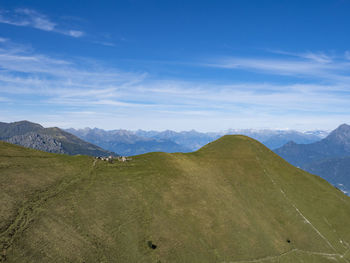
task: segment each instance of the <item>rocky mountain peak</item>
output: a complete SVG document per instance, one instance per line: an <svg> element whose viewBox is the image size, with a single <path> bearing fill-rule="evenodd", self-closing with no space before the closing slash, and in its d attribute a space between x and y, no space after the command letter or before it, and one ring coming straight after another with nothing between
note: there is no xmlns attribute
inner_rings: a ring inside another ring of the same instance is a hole
<svg viewBox="0 0 350 263"><path fill-rule="evenodd" d="M344 124L342 124L336 129L330 133L328 137L326 137L326 140L338 144L350 145L350 125Z"/></svg>

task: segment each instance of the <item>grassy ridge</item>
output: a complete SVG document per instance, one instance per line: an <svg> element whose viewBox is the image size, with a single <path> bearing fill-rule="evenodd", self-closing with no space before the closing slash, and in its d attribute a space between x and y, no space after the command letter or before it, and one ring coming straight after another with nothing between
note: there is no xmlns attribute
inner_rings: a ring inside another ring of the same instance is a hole
<svg viewBox="0 0 350 263"><path fill-rule="evenodd" d="M0 181L1 223L1 236L6 262L350 262L350 226L350 199L321 179L291 166L258 142L243 136L225 136L194 153L182 154L151 153L134 157L131 162L110 164L87 157L71 157L44 153L2 143L0 147ZM155 249L150 248L150 244L156 245Z"/></svg>

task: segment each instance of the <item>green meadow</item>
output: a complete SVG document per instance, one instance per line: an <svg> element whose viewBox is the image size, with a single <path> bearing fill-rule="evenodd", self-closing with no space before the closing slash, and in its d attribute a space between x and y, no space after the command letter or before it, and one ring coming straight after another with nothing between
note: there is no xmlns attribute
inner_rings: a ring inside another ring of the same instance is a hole
<svg viewBox="0 0 350 263"><path fill-rule="evenodd" d="M152 262L156 263L175 262L212 262L233 263L264 262L268 263L329 262L350 262L350 198L324 180L292 166L257 141L244 136L223 136L194 153L151 153L132 157L131 161L110 163L87 156L71 156L47 153L0 142L0 262L78 262L82 263L109 262Z"/></svg>

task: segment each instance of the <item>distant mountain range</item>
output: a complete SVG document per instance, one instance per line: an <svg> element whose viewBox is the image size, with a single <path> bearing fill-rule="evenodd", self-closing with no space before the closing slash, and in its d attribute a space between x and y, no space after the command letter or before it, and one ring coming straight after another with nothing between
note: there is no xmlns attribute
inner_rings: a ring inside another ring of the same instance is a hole
<svg viewBox="0 0 350 263"><path fill-rule="evenodd" d="M40 150L53 153L57 153L73 155L81 154L95 156L100 156L115 155L113 152L107 151L93 144L86 142L71 134L56 127L52 128L45 128L38 124L27 121L18 121L20 122L6 123L0 122L0 140L26 147Z"/></svg>
<svg viewBox="0 0 350 263"><path fill-rule="evenodd" d="M108 131L96 128L74 129L62 130L58 128L45 128L38 124L26 121L10 123L0 123L0 140L48 152L73 155L82 154L96 156L116 155L115 153L126 156L138 155L150 152L190 152L194 151L226 134L240 134L248 136L261 142L292 164L309 172L322 177L346 193L350 194L350 125L343 124L329 134L325 131L316 131L302 132L291 130L279 130L233 129L222 132L203 133L192 130L179 132L169 130L165 131L149 131L139 130L135 131L121 130L114 130Z"/></svg>
<svg viewBox="0 0 350 263"><path fill-rule="evenodd" d="M192 150L184 145L178 144L172 140L163 138L156 138L141 136L136 133L130 131L124 130L114 130L108 131L96 128L92 129L88 128L76 130L77 129L67 129L66 131L70 133L75 135L83 140L87 141L108 150L115 152L122 155L129 156L141 154L151 152L188 152Z"/></svg>
<svg viewBox="0 0 350 263"><path fill-rule="evenodd" d="M135 131L121 130L114 130L108 131L96 128L72 129L62 130L58 128L45 128L39 124L34 123L27 121L20 121L11 123L0 123L0 140L48 152L70 154L70 155L81 154L96 156L116 155L115 153L127 156L142 154L150 152L190 152L194 151L226 134L243 134L258 140L271 149L281 146L285 143L292 140L299 143L308 143L317 141L321 139L326 135L325 131L300 132L291 130L256 130L252 129L238 130L230 130L223 132L202 133L194 130L188 131L177 132L169 130L163 131L149 131L139 130Z"/></svg>
<svg viewBox="0 0 350 263"><path fill-rule="evenodd" d="M250 137L255 139L259 141L269 148L274 149L278 148L291 141L306 144L315 142L320 140L324 138L328 135L328 131L318 130L302 132L293 130L275 130L265 129L259 130L251 129L247 129L241 130L237 129L235 130L229 130L226 134L242 134Z"/></svg>
<svg viewBox="0 0 350 263"><path fill-rule="evenodd" d="M239 129L222 132L201 133L194 130L177 132L169 130L163 131L149 131L139 130L135 131L121 130L114 130L108 131L95 128L87 128L83 129L67 129L66 131L71 133L82 139L108 150L116 152L122 155L136 155L154 151L169 152L190 152L195 151L207 144L219 138L224 135L231 134L240 134L248 136L258 140L271 149L277 148L292 140L299 143L311 143L320 140L326 136L328 132L322 131L300 132L292 130L270 130L266 129L262 130L249 129L241 130Z"/></svg>
<svg viewBox="0 0 350 263"><path fill-rule="evenodd" d="M276 153L292 164L312 173L316 174L324 178L347 193L350 193L350 126L346 124L343 124L333 131L325 138L320 141L309 144L299 144L292 141L275 150Z"/></svg>
<svg viewBox="0 0 350 263"><path fill-rule="evenodd" d="M328 133L325 131L317 131L301 132L292 130L252 129L232 129L222 132L201 133L194 130L188 131L177 132L169 130L160 132L154 131L147 131L139 130L134 133L138 135L144 137L158 139L166 139L174 141L178 144L183 145L189 148L193 151L197 150L208 143L217 139L224 135L246 135L259 141L269 148L274 149L279 147L292 140L301 143L309 143L317 141L325 137Z"/></svg>

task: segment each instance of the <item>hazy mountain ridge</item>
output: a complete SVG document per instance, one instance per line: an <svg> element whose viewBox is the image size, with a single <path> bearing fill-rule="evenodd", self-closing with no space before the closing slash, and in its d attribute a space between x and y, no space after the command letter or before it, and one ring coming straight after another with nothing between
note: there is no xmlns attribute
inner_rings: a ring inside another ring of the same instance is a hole
<svg viewBox="0 0 350 263"><path fill-rule="evenodd" d="M350 126L346 124L342 124L325 138L317 142L309 144L298 144L294 142L290 142L283 146L275 150L276 153L292 164L312 173L314 173L326 179L336 186L341 184L343 190L349 193L350 187L350 172L348 163L350 159Z"/></svg>
<svg viewBox="0 0 350 263"><path fill-rule="evenodd" d="M310 143L318 141L323 138L328 134L326 131L321 131L319 130L302 132L294 130L283 130L261 129L262 130L256 129L245 129L241 130L236 129L232 130L228 130L227 134L242 134L250 137L255 139L259 141L269 148L274 149L282 146L290 141L294 141L300 143Z"/></svg>
<svg viewBox="0 0 350 263"><path fill-rule="evenodd" d="M92 129L88 128L83 129L67 129L67 131L75 135L80 138L89 142L97 145L105 149L116 152L119 154L128 156L141 154L149 152L187 152L191 151L189 148L183 145L180 145L173 141L168 139L159 139L148 137L140 136L136 133L131 131L125 130L113 130L107 131L102 129L94 128Z"/></svg>
<svg viewBox="0 0 350 263"><path fill-rule="evenodd" d="M0 123L0 140L19 145L35 149L53 153L69 154L70 155L83 154L97 156L116 155L114 153L103 149L90 143L86 142L71 134L56 127L50 128L45 128L38 124L26 121L18 121L20 122L6 123Z"/></svg>
<svg viewBox="0 0 350 263"><path fill-rule="evenodd" d="M66 130L82 139L90 142L106 149L117 152L123 155L132 155L145 153L154 151L173 152L189 152L194 151L226 134L242 134L258 140L271 149L279 147L292 140L302 143L309 143L317 141L323 138L327 132L323 131L312 131L304 133L292 130L270 130L266 129L262 130L252 129L233 129L222 132L199 132L194 130L188 131L182 131L178 132L170 130L162 131L151 131L139 130L135 131L123 130L113 130L107 131L102 129L92 128L87 128L83 129L68 129Z"/></svg>
<svg viewBox="0 0 350 263"><path fill-rule="evenodd" d="M180 145L186 146L190 150L188 151L193 151L197 150L203 146L225 134L221 133L215 133L213 132L209 133L205 133L194 131L196 130L178 132L170 130L162 131L147 131L139 130L134 133L147 138L159 139L164 140L170 140Z"/></svg>
<svg viewBox="0 0 350 263"><path fill-rule="evenodd" d="M279 147L292 140L301 143L309 143L317 141L323 138L327 135L327 131L313 131L301 132L293 130L258 129L228 129L230 130L219 132L198 132L194 130L177 132L169 130L160 132L156 131L149 131L137 130L135 133L141 136L156 138L166 138L172 140L181 145L186 144L194 151L208 143L224 135L244 135L255 139L261 142L269 148L272 149Z"/></svg>

